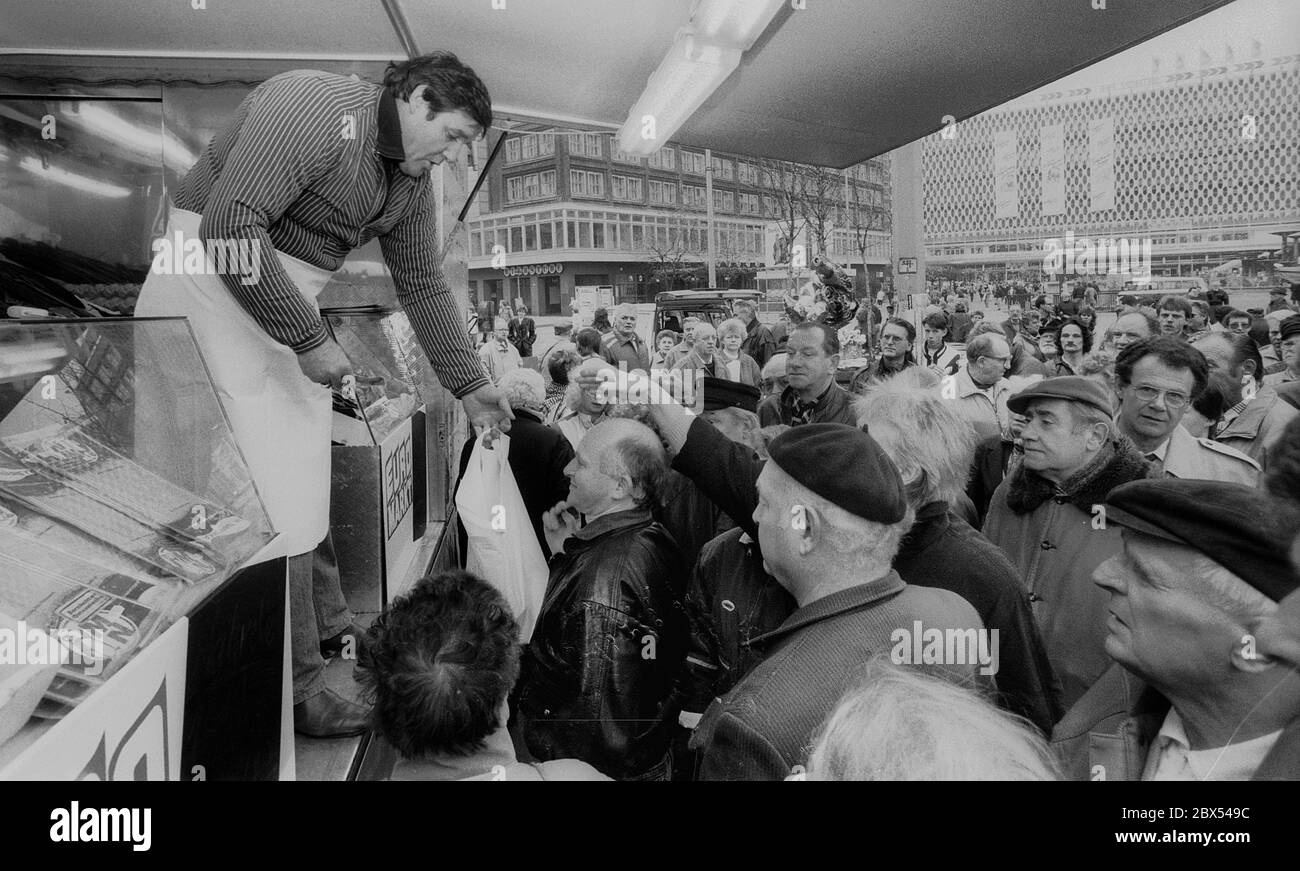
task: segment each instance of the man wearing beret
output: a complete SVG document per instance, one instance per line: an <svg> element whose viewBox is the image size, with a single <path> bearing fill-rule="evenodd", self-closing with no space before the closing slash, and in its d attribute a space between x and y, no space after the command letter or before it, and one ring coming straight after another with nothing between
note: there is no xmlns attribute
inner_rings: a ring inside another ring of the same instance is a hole
<svg viewBox="0 0 1300 871"><path fill-rule="evenodd" d="M707 709L690 745L704 753L699 777L705 780L783 779L805 762L811 738L866 662L892 648L897 630L920 626L942 632L984 628L972 606L953 592L906 585L890 566L912 518L898 472L884 452L861 430L836 424L808 424L779 435L770 445L770 459L756 482L760 501L754 515L764 565L799 605L778 629L751 641L767 652L761 664ZM975 685L980 679L977 662L926 665L960 683Z"/></svg>
<svg viewBox="0 0 1300 871"><path fill-rule="evenodd" d="M1255 461L1233 448L1207 438L1194 437L1180 425L1185 414L1206 388L1208 381L1208 365L1204 356L1182 339L1170 336L1153 336L1126 347L1116 359L1115 378L1120 404L1115 419L1119 430L1167 477L1215 480L1255 485L1260 468Z"/></svg>
<svg viewBox="0 0 1300 871"><path fill-rule="evenodd" d="M781 424L796 426L812 423L837 423L856 425L850 405L851 395L835 383L835 375L840 359L840 345L837 331L820 323L805 322L791 328L786 347L787 354L786 377L788 385L778 396L770 397L759 406L759 416L762 426Z"/></svg>
<svg viewBox="0 0 1300 871"><path fill-rule="evenodd" d="M1106 503L1108 522L1123 530L1123 551L1096 569L1095 580L1108 594L1105 650L1117 663L1071 710L1054 731L1053 742L1068 777L1096 780L1196 780L1295 779L1300 777L1300 673L1271 657L1262 655L1249 629L1278 608L1278 602L1300 587L1300 577L1288 560L1288 546L1300 524L1300 518L1257 488L1219 482L1167 479L1134 482L1115 489Z"/></svg>
<svg viewBox="0 0 1300 871"><path fill-rule="evenodd" d="M1063 703L1067 708L1110 666L1102 645L1105 635L1105 595L1091 583L1092 569L1120 550L1119 530L1107 525L1099 509L1110 491L1121 484L1148 476L1151 466L1115 428L1107 388L1089 377L1063 376L1038 382L1009 399L1008 408L1029 418L1021 434L1024 462L994 491L984 529L986 536L1005 551L1019 572L1035 612L1051 664L1062 685Z"/></svg>

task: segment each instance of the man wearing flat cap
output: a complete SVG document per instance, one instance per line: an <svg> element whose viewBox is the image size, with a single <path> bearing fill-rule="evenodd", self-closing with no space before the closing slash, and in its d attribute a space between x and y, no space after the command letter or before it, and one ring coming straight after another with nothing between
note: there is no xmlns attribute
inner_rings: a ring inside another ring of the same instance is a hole
<svg viewBox="0 0 1300 871"><path fill-rule="evenodd" d="M906 585L890 566L912 518L897 469L874 441L861 430L837 424L808 424L779 435L770 445L770 458L756 482L760 502L754 514L764 566L796 601L798 608L774 631L751 641L767 652L761 664L707 709L690 745L704 753L699 777L705 780L784 779L806 761L809 741L869 659L892 649L895 630L921 625L927 629L964 631L984 628L974 609L956 593ZM926 665L960 683L975 685L979 679L977 663Z"/></svg>
<svg viewBox="0 0 1300 871"><path fill-rule="evenodd" d="M1279 325L1279 348L1281 360L1284 366L1283 370L1265 375L1262 386L1276 388L1284 384L1300 380L1300 315L1294 315L1282 321Z"/></svg>
<svg viewBox="0 0 1300 871"><path fill-rule="evenodd" d="M1038 382L1008 399L1008 409L1029 419L1021 434L1024 462L999 485L992 498L984 528L985 535L1008 555L1025 584L1052 666L1061 683L1063 704L1068 708L1111 665L1102 646L1105 635L1105 595L1091 583L1092 569L1120 550L1119 530L1107 525L1099 507L1116 486L1151 475L1151 465L1113 425L1110 395L1103 385L1086 377L1064 376Z"/></svg>
<svg viewBox="0 0 1300 871"><path fill-rule="evenodd" d="M1108 523L1122 529L1123 551L1096 569L1095 580L1108 594L1105 650L1117 663L1073 708L1054 730L1053 743L1068 777L1095 780L1201 780L1294 779L1300 777L1300 673L1261 651L1251 629L1278 609L1278 602L1300 588L1300 578L1287 556L1300 520L1288 505L1256 489L1222 482L1167 479L1133 482L1116 489L1106 501Z"/></svg>

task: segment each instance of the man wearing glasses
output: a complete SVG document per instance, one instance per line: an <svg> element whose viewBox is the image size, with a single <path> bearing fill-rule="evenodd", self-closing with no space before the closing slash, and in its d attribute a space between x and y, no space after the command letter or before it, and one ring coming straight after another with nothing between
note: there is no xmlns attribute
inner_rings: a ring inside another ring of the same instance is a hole
<svg viewBox="0 0 1300 871"><path fill-rule="evenodd" d="M1118 427L1166 477L1214 480L1254 486L1260 470L1255 461L1234 448L1206 438L1196 438L1179 425L1190 404L1205 390L1208 379L1208 365L1203 354L1175 336L1156 336L1141 340L1125 348L1116 361L1115 374L1121 404L1115 418Z"/></svg>

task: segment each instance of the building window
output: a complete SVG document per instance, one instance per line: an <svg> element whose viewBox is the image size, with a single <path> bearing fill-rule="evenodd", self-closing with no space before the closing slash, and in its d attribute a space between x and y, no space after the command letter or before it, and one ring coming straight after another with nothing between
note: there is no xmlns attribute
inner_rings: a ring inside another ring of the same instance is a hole
<svg viewBox="0 0 1300 871"><path fill-rule="evenodd" d="M739 161L737 169L737 176L739 181L743 184L758 185L758 173L754 165Z"/></svg>
<svg viewBox="0 0 1300 871"><path fill-rule="evenodd" d="M706 208L706 195L705 188L692 185L682 185L682 202L685 207L702 209Z"/></svg>
<svg viewBox="0 0 1300 871"><path fill-rule="evenodd" d="M555 196L555 171L551 170L540 173L535 173L513 177L506 180L506 195L507 203L520 203Z"/></svg>
<svg viewBox="0 0 1300 871"><path fill-rule="evenodd" d="M675 170L675 150L671 147L664 147L649 157L648 161L648 165L653 168L668 170Z"/></svg>
<svg viewBox="0 0 1300 871"><path fill-rule="evenodd" d="M603 155L601 144L604 135L597 133L571 133L569 137L569 154L574 155L582 155L599 158Z"/></svg>
<svg viewBox="0 0 1300 871"><path fill-rule="evenodd" d="M611 137L610 145L611 157L616 162L638 165L641 163L641 158L623 151L617 147L615 138Z"/></svg>
<svg viewBox="0 0 1300 871"><path fill-rule="evenodd" d="M716 157L712 158L712 166L715 179L734 180L734 167L732 161Z"/></svg>
<svg viewBox="0 0 1300 871"><path fill-rule="evenodd" d="M713 193L714 197L714 210L730 212L734 211L734 196L732 192L715 190Z"/></svg>
<svg viewBox="0 0 1300 871"><path fill-rule="evenodd" d="M643 198L643 182L640 178L615 175L611 175L611 191L613 199L635 202L641 202Z"/></svg>
<svg viewBox="0 0 1300 871"><path fill-rule="evenodd" d="M579 170L570 170L570 195L575 196L601 198L605 197L604 186L604 173Z"/></svg>
<svg viewBox="0 0 1300 871"><path fill-rule="evenodd" d="M759 199L757 194L737 194L738 197L739 209L741 213L748 214L759 214Z"/></svg>
<svg viewBox="0 0 1300 871"><path fill-rule="evenodd" d="M554 134L548 133L511 136L507 141L505 147L506 164L511 164L547 156L554 155Z"/></svg>
<svg viewBox="0 0 1300 871"><path fill-rule="evenodd" d="M705 170L704 154L685 151L681 151L682 172L698 175L703 175Z"/></svg>
<svg viewBox="0 0 1300 871"><path fill-rule="evenodd" d="M671 182L651 180L649 184L649 200L650 204L675 205L677 201L677 186L675 182Z"/></svg>

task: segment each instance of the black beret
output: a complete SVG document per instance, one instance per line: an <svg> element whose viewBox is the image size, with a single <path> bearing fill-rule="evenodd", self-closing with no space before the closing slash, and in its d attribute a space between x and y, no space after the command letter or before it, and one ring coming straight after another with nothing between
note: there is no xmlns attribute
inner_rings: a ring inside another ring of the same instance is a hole
<svg viewBox="0 0 1300 871"><path fill-rule="evenodd" d="M1291 336L1300 334L1300 315L1293 315L1281 321L1279 326L1280 340L1284 340Z"/></svg>
<svg viewBox="0 0 1300 871"><path fill-rule="evenodd" d="M770 460L801 485L854 515L879 523L890 524L900 522L906 514L907 504L902 480L895 465L880 446L863 430L843 424L815 423L795 427L774 438L768 448Z"/></svg>
<svg viewBox="0 0 1300 871"><path fill-rule="evenodd" d="M1105 502L1107 521L1199 551L1276 602L1300 587L1300 579L1289 559L1289 548L1300 526L1300 518L1291 507L1260 490L1240 484L1203 480L1166 478L1133 481L1114 488Z"/></svg>
<svg viewBox="0 0 1300 871"><path fill-rule="evenodd" d="M703 378L704 410L709 411L730 407L734 407L756 413L760 392L757 388L744 383L708 376Z"/></svg>
<svg viewBox="0 0 1300 871"><path fill-rule="evenodd" d="M1036 382L1008 399L1007 405L1010 410L1019 414L1024 414L1031 400L1039 398L1058 399L1081 402L1092 406L1108 415L1114 414L1111 398L1106 388L1097 380L1081 376L1062 376L1044 379Z"/></svg>

